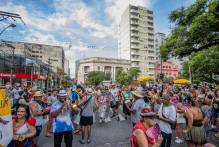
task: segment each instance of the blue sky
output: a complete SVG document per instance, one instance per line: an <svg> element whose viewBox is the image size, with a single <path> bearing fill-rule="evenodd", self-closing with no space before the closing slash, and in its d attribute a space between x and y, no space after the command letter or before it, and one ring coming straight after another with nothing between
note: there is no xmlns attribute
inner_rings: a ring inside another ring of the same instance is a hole
<svg viewBox="0 0 219 147"><path fill-rule="evenodd" d="M192 4L195 0L0 0L0 11L14 12L20 14L26 25L24 25L18 20L16 28L6 30L0 37L0 39L30 42L40 43L61 45L65 48L66 56L70 61L71 75L74 76L74 65L75 60L85 57L97 56L112 57L117 57L118 24L121 15L129 3L136 5L144 6L154 11L154 22L155 32L162 32L168 34L170 26L175 25L169 23L168 16L172 10ZM2 28L8 25L11 21L4 23L0 22L0 27ZM68 49L68 48L70 43L72 48Z"/></svg>

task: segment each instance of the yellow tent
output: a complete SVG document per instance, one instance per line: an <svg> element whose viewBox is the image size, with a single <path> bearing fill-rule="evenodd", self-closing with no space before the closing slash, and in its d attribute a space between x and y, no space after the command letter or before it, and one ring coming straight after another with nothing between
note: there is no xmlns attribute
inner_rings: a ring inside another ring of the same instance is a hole
<svg viewBox="0 0 219 147"><path fill-rule="evenodd" d="M188 80L184 79L178 79L173 81L174 83L175 84L188 85L192 83Z"/></svg>
<svg viewBox="0 0 219 147"><path fill-rule="evenodd" d="M153 80L153 78L149 76L143 76L139 78L138 81L142 83L144 82Z"/></svg>

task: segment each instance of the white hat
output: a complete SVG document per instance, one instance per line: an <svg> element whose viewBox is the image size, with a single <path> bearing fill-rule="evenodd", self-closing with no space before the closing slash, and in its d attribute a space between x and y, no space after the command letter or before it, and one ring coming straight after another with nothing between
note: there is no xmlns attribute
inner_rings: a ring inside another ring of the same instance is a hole
<svg viewBox="0 0 219 147"><path fill-rule="evenodd" d="M67 94L66 90L60 90L58 94L58 96L65 97L63 96L67 96Z"/></svg>
<svg viewBox="0 0 219 147"><path fill-rule="evenodd" d="M93 94L94 92L92 88L86 88L87 93L89 94Z"/></svg>

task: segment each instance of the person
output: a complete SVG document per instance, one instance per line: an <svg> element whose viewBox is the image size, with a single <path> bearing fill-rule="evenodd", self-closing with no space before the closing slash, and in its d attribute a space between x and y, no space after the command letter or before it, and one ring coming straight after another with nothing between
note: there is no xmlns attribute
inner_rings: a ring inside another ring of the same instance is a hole
<svg viewBox="0 0 219 147"><path fill-rule="evenodd" d="M177 114L176 119L176 138L175 142L179 144L183 143L183 135L182 128L183 130L186 126L186 121L184 117L184 108L183 104L182 99L181 97L178 97L178 101L177 99L176 104L177 102L176 106L176 110Z"/></svg>
<svg viewBox="0 0 219 147"><path fill-rule="evenodd" d="M20 97L20 93L22 90L19 83L15 83L15 85L12 91L10 92L12 92L13 106L16 105L17 105L18 101Z"/></svg>
<svg viewBox="0 0 219 147"><path fill-rule="evenodd" d="M93 111L94 111L93 109L94 105L98 106L97 102L96 97L93 96L94 93L92 89L91 88L87 88L86 90L87 94L88 95L83 97L80 105L81 107L83 106L83 108L82 108L80 113L81 113L80 124L80 125L82 129L81 140L79 141L81 144L85 144L85 129L87 132L87 143L89 144L91 141L91 127L93 123Z"/></svg>
<svg viewBox="0 0 219 147"><path fill-rule="evenodd" d="M142 117L140 121L136 123L136 124L133 128L131 138L131 147L149 147L147 146L154 147L159 147L161 144L163 139L160 133L160 129L159 125L155 123L154 119L156 115L156 113L151 110L153 109L149 108L143 108L140 113L141 117Z"/></svg>
<svg viewBox="0 0 219 147"><path fill-rule="evenodd" d="M188 147L197 146L203 146L206 142L206 133L205 129L203 125L204 116L200 108L199 107L199 103L200 102L189 99L191 106L191 107L185 110L185 114L187 121L187 128L182 131L185 133L185 139L187 142Z"/></svg>
<svg viewBox="0 0 219 147"><path fill-rule="evenodd" d="M141 116L140 115L141 109L144 108L145 104L145 102L143 98L145 97L143 96L141 91L135 90L136 91L132 91L132 93L134 97L135 100L132 106L131 111L131 120L134 127L135 125L138 121L140 121Z"/></svg>
<svg viewBox="0 0 219 147"><path fill-rule="evenodd" d="M67 100L67 96L68 96L65 90L60 90L57 96L57 101L53 103L51 107L50 114L53 119L53 124L54 142L54 147L61 147L62 139L64 135L64 139L66 147L72 147L73 134L72 133L73 129L72 120L72 115L70 106L70 102Z"/></svg>
<svg viewBox="0 0 219 147"><path fill-rule="evenodd" d="M172 134L171 124L174 124L176 120L176 110L174 106L170 103L170 95L167 93L162 95L162 103L158 112L158 123L161 129L161 133L163 137L163 141L161 145L161 147L169 147L171 146L171 142Z"/></svg>
<svg viewBox="0 0 219 147"><path fill-rule="evenodd" d="M123 93L122 91L123 105L123 113L125 114L125 118L126 120L128 116L130 116L131 102L132 98L132 94L129 88L127 87L125 87Z"/></svg>
<svg viewBox="0 0 219 147"><path fill-rule="evenodd" d="M57 101L57 91L58 90L54 89L51 94L49 90L48 95L49 96L48 99L48 103L47 103L49 107L51 107L53 103ZM44 136L48 137L51 137L52 135L52 123L53 121L51 115L49 115L49 117L46 131L46 135Z"/></svg>
<svg viewBox="0 0 219 147"><path fill-rule="evenodd" d="M13 140L9 143L8 147L20 147L18 146L27 147L32 147L32 140L36 133L36 129L34 125L35 125L35 119L30 117L30 111L28 106L23 104L19 104L16 110L16 118L13 119Z"/></svg>
<svg viewBox="0 0 219 147"><path fill-rule="evenodd" d="M216 135L215 133L215 137L218 137L219 139L219 89L216 89L214 94L215 96L213 100L212 106L213 108L213 113L214 117L213 121L216 126L217 130L218 128ZM214 127L215 129L215 126Z"/></svg>
<svg viewBox="0 0 219 147"><path fill-rule="evenodd" d="M110 92L111 92L111 100L110 104L112 109L113 109L113 115L111 116L112 118L117 116L118 121L119 119L119 114L118 116L119 110L118 111L119 107L119 89L115 86L117 85L112 85L112 88Z"/></svg>
<svg viewBox="0 0 219 147"><path fill-rule="evenodd" d="M33 99L30 103L29 105L32 115L35 117L36 121L36 134L33 140L33 144L34 144L33 146L37 147L38 145L38 140L42 130L43 120L43 116L44 114L42 106L40 105L42 98L43 95L41 91L36 91L34 94Z"/></svg>

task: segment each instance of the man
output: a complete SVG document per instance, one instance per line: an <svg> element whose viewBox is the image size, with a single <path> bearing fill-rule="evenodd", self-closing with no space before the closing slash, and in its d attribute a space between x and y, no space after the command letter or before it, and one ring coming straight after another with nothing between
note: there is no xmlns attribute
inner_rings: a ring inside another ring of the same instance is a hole
<svg viewBox="0 0 219 147"><path fill-rule="evenodd" d="M81 144L85 144L85 131L87 131L87 143L89 144L91 141L91 127L93 123L93 114L94 110L93 109L95 103L96 107L98 105L97 102L96 97L93 96L94 93L92 89L91 88L87 88L89 89L86 89L87 93L87 96L84 96L82 99L82 101L80 105L84 106L83 107L81 111L80 125L82 128L82 139L80 141Z"/></svg>
<svg viewBox="0 0 219 147"><path fill-rule="evenodd" d="M42 106L40 105L42 102L42 97L43 95L41 91L36 91L34 94L33 99L30 103L30 105L29 105L32 115L35 117L36 121L36 135L33 140L33 143L35 147L39 146L38 145L38 139L40 135L42 130L43 120L43 116L44 114Z"/></svg>
<svg viewBox="0 0 219 147"><path fill-rule="evenodd" d="M61 147L62 139L64 135L64 139L66 146L67 147L72 147L73 134L72 133L73 128L72 121L72 116L70 106L69 100L68 102L67 97L68 96L65 90L60 90L57 96L57 101L54 103L52 105L50 113L51 113L51 117L53 118L53 124L54 142L54 147Z"/></svg>
<svg viewBox="0 0 219 147"><path fill-rule="evenodd" d="M111 94L111 100L110 104L112 109L113 109L113 113L112 118L116 116L117 116L118 120L119 120L118 110L119 106L119 89L114 85L112 85L112 89L110 90Z"/></svg>
<svg viewBox="0 0 219 147"><path fill-rule="evenodd" d="M13 106L17 104L20 97L20 93L22 90L19 83L15 83L14 87L12 91L12 92Z"/></svg>
<svg viewBox="0 0 219 147"><path fill-rule="evenodd" d="M49 98L48 96L48 103L47 101L48 107L51 107L53 103L57 101L57 91L55 88L52 92L52 94L49 90L48 94ZM49 137L53 136L52 135L51 131L52 127L52 118L50 114L49 117L49 118L47 126L46 135L44 136Z"/></svg>
<svg viewBox="0 0 219 147"><path fill-rule="evenodd" d="M172 134L171 124L174 124L176 120L176 110L174 106L170 103L170 95L168 94L164 94L162 97L162 103L158 112L158 123L161 129L161 132L163 137L163 141L161 145L161 147L169 147L171 146L171 142Z"/></svg>
<svg viewBox="0 0 219 147"><path fill-rule="evenodd" d="M145 102L143 98L145 97L143 96L141 91L135 90L137 91L132 91L133 96L134 98L134 102L130 111L131 111L131 120L134 127L135 125L138 121L140 121L141 117L140 114L141 110L145 107Z"/></svg>

